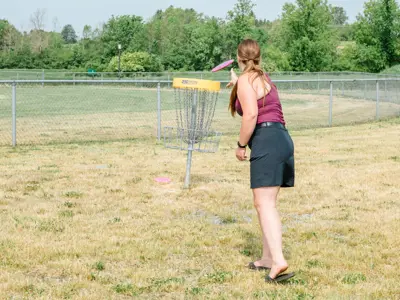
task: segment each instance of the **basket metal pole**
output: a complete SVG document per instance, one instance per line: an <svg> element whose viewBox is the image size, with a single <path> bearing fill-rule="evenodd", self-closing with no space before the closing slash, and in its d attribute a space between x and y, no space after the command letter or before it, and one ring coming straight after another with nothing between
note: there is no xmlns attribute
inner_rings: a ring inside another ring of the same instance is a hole
<svg viewBox="0 0 400 300"><path fill-rule="evenodd" d="M193 148L195 140L196 119L197 103L197 92L198 91L194 90L193 101L192 105L191 118L190 127L188 130L188 135L189 139L187 160L186 169L186 174L184 187L185 189L189 188L190 184L190 176L192 157Z"/></svg>

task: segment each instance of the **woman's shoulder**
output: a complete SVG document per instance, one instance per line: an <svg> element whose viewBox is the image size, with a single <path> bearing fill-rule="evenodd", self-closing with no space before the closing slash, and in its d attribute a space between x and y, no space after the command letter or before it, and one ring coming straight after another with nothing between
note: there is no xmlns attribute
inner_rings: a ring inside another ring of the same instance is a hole
<svg viewBox="0 0 400 300"><path fill-rule="evenodd" d="M253 86L254 84L254 74L250 73L243 73L245 74L241 74L238 78L238 85L243 86Z"/></svg>

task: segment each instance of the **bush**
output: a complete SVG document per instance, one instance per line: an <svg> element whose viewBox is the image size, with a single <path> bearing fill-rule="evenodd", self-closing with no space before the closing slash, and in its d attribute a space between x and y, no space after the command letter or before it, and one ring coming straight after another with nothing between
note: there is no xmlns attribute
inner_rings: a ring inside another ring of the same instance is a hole
<svg viewBox="0 0 400 300"><path fill-rule="evenodd" d="M354 60L356 65L359 69L359 71L366 72L380 72L385 68L386 64L386 59L384 53L382 53L378 47L372 46L362 45L358 44L356 48Z"/></svg>
<svg viewBox="0 0 400 300"><path fill-rule="evenodd" d="M333 63L333 70L338 71L356 71L357 67L354 60L356 55L356 47L355 43L346 43L346 44L339 46L337 50L337 56Z"/></svg>
<svg viewBox="0 0 400 300"><path fill-rule="evenodd" d="M396 74L400 75L400 65L396 65L390 68L388 68L382 71L382 73L387 74Z"/></svg>
<svg viewBox="0 0 400 300"><path fill-rule="evenodd" d="M262 67L265 71L270 72L272 72L290 70L290 65L287 53L285 53L273 46L269 46L269 47L263 49L262 58L263 56L262 63Z"/></svg>
<svg viewBox="0 0 400 300"><path fill-rule="evenodd" d="M157 56L148 54L147 52L135 52L131 53L123 53L121 56L121 61L120 63L121 71L126 72L158 72L163 70L162 65L160 60ZM119 58L117 56L112 58L108 66L108 71L113 72L118 72L118 64Z"/></svg>
<svg viewBox="0 0 400 300"><path fill-rule="evenodd" d="M385 68L385 59L384 55L377 47L358 44L353 43L349 43L342 47L338 49L337 55L337 59L334 61L333 66L334 70L339 71L349 71L368 72L372 72L374 73L379 72Z"/></svg>

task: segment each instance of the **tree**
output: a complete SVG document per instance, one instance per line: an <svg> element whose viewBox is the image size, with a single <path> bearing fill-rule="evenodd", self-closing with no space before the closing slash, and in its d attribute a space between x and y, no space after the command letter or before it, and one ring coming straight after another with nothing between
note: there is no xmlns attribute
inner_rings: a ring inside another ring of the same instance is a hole
<svg viewBox="0 0 400 300"><path fill-rule="evenodd" d="M118 53L118 44L122 45L123 49L129 52L134 52L144 50L145 44L145 39L143 19L140 17L132 15L117 16L119 17L112 16L106 24L104 24L101 39L105 49L104 53L105 55L104 60L108 61Z"/></svg>
<svg viewBox="0 0 400 300"><path fill-rule="evenodd" d="M49 48L51 48L53 50L60 50L62 47L63 49L64 41L61 34L57 32L53 32L49 33Z"/></svg>
<svg viewBox="0 0 400 300"><path fill-rule="evenodd" d="M75 31L71 24L69 24L64 26L61 32L62 37L66 44L75 44L77 41L77 36Z"/></svg>
<svg viewBox="0 0 400 300"><path fill-rule="evenodd" d="M196 70L209 70L216 65L222 61L222 52L223 42L220 38L222 34L220 26L221 21L215 18L211 18L205 20L201 22L199 26L194 27L192 32L191 32L189 45L187 46L193 51L189 51L190 59L190 69Z"/></svg>
<svg viewBox="0 0 400 300"><path fill-rule="evenodd" d="M287 52L292 70L301 71L311 71L313 72L325 70L330 70L335 56L335 50L338 42L332 28L329 26L332 22L332 16L326 0L296 0L296 4L285 4L283 8L282 27L280 31L280 39L279 43L282 51Z"/></svg>
<svg viewBox="0 0 400 300"><path fill-rule="evenodd" d="M0 19L0 50L2 50L8 46L6 40L6 38L10 29L10 25L8 21Z"/></svg>
<svg viewBox="0 0 400 300"><path fill-rule="evenodd" d="M41 52L46 46L46 36L44 31L45 27L46 10L44 9L37 9L30 17L30 21L33 28L31 32L31 40L32 46L35 51Z"/></svg>
<svg viewBox="0 0 400 300"><path fill-rule="evenodd" d="M205 24L202 16L192 9L183 9L170 6L164 11L158 11L146 26L147 46L148 51L159 56L161 59L165 69L172 70L188 70L194 67L191 60L195 54L194 52L203 52L203 45L199 45L200 41L194 41L194 36L198 37L209 30L199 29ZM205 51L212 51L212 48Z"/></svg>
<svg viewBox="0 0 400 300"><path fill-rule="evenodd" d="M348 20L348 17L346 12L343 7L333 6L332 8L331 6L331 11L333 18L333 24L342 26L345 25Z"/></svg>
<svg viewBox="0 0 400 300"><path fill-rule="evenodd" d="M257 27L261 27L265 28L269 26L271 26L272 22L268 20L264 19L255 19L255 26Z"/></svg>
<svg viewBox="0 0 400 300"><path fill-rule="evenodd" d="M148 44L146 46L148 52L153 53L159 55L162 53L162 45L161 47L163 37L161 33L161 29L163 17L163 13L164 14L162 10L157 10L153 17L151 18L147 24L145 24L145 30L146 34L148 37L147 42L148 40Z"/></svg>
<svg viewBox="0 0 400 300"><path fill-rule="evenodd" d="M399 57L396 57L396 44L399 45L400 33L400 10L398 5L395 0L383 0L383 15L384 23L381 34L380 39L382 50L385 54L387 59L387 64L390 66L398 62Z"/></svg>
<svg viewBox="0 0 400 300"><path fill-rule="evenodd" d="M45 26L46 10L44 9L38 9L30 16L30 20L31 24L32 25L34 30L39 31L43 31Z"/></svg>
<svg viewBox="0 0 400 300"><path fill-rule="evenodd" d="M4 50L2 51L8 52L16 50L21 46L22 40L22 36L20 32L11 24L6 20L1 20L0 18L0 51Z"/></svg>
<svg viewBox="0 0 400 300"><path fill-rule="evenodd" d="M372 57L375 59L379 59L383 61L378 64L382 70L386 66L391 66L400 61L400 55L396 53L396 49L400 44L400 10L398 5L395 0L371 0L364 4L364 13L357 16L357 21L355 24L355 38L358 47L358 51L364 55L362 56ZM360 61L361 66L368 69L368 65L370 64L370 60L362 60ZM380 69L372 66L371 70L380 71ZM370 51L370 55L365 54ZM381 56L377 54L381 52Z"/></svg>
<svg viewBox="0 0 400 300"><path fill-rule="evenodd" d="M342 26L341 25L338 29L338 33L340 41L354 41L355 29L354 24L346 24Z"/></svg>
<svg viewBox="0 0 400 300"><path fill-rule="evenodd" d="M238 0L233 9L233 10L228 11L226 31L226 36L225 40L226 46L225 52L228 56L224 58L229 58L236 57L236 51L238 45L243 39L253 37L255 26L255 15L253 11L255 4L250 0Z"/></svg>
<svg viewBox="0 0 400 300"><path fill-rule="evenodd" d="M337 31L338 36L340 41L349 41L353 40L353 28L352 24L348 24L347 21L348 21L348 17L346 12L343 7L334 6L330 6L330 8L332 16L332 21L334 26Z"/></svg>
<svg viewBox="0 0 400 300"><path fill-rule="evenodd" d="M93 35L92 27L89 25L85 25L84 27L82 37L83 35L83 39L87 40L92 39Z"/></svg>
<svg viewBox="0 0 400 300"><path fill-rule="evenodd" d="M59 21L57 17L54 17L52 21L53 27L53 32L58 32L59 28Z"/></svg>
<svg viewBox="0 0 400 300"><path fill-rule="evenodd" d="M122 45L122 69L126 71L157 71L165 69L175 71L208 70L227 58L235 58L238 44L245 38L257 39L261 47L263 69L270 71L282 71L291 70L300 71L345 70L377 72L400 61L400 10L397 0L368 0L354 24L348 24L348 18L344 8L327 5L328 0L296 0L284 5L282 17L271 22L262 18L258 19L254 15L255 0L237 0L224 19L206 17L192 9L182 9L171 6L164 10L158 10L151 19L146 22L140 17L133 15L112 16L106 23L93 27L86 25L81 33L83 39L78 39L74 29L70 24L59 28L58 21L55 17L49 31L45 31L46 11L38 8L30 17L31 31L21 33L6 20L0 20L0 68L68 68L81 71L93 68L99 71L108 70L116 71L118 59L118 44Z"/></svg>

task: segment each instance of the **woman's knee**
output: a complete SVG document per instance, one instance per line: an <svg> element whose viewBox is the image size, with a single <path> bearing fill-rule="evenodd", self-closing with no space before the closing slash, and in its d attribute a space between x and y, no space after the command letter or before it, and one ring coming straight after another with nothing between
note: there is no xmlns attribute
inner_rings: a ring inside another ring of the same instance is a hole
<svg viewBox="0 0 400 300"><path fill-rule="evenodd" d="M276 208L276 199L273 197L265 197L259 198L261 197L255 197L254 200L254 206L257 211L261 211L267 209L272 209Z"/></svg>
<svg viewBox="0 0 400 300"><path fill-rule="evenodd" d="M279 190L279 187L269 187L267 188L263 188L255 189L253 190L254 204L255 208L258 210L265 208L267 209L270 208L275 208L276 206L276 201Z"/></svg>

